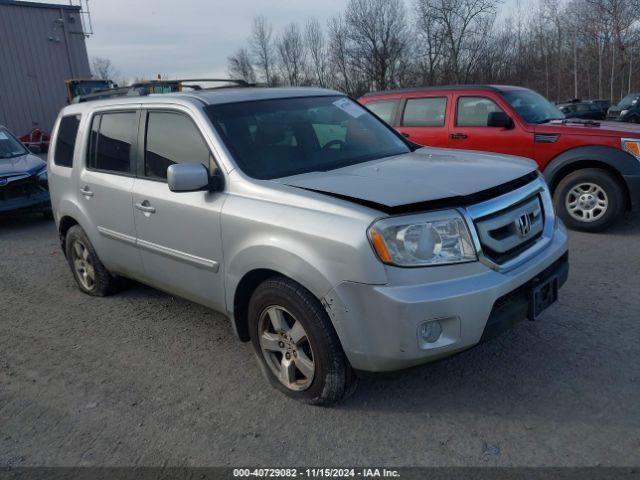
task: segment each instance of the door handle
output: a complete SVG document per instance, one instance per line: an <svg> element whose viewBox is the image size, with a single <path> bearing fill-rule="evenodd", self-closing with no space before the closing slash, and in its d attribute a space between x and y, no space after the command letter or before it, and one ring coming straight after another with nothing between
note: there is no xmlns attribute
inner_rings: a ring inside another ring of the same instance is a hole
<svg viewBox="0 0 640 480"><path fill-rule="evenodd" d="M85 185L85 186L80 189L81 194L85 196L86 197L93 197L94 194L89 187Z"/></svg>
<svg viewBox="0 0 640 480"><path fill-rule="evenodd" d="M155 213L156 211L155 207L151 206L148 201L145 200L144 202L140 203L136 203L135 205L137 209L145 213Z"/></svg>
<svg viewBox="0 0 640 480"><path fill-rule="evenodd" d="M410 138L410 134L405 132L401 132L401 135L406 138Z"/></svg>
<svg viewBox="0 0 640 480"><path fill-rule="evenodd" d="M449 138L454 139L465 139L469 137L466 134L460 133L449 134Z"/></svg>

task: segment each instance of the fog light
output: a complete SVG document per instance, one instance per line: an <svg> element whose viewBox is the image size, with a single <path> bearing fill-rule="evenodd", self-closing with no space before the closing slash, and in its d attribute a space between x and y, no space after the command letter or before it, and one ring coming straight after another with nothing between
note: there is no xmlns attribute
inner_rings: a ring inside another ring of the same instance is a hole
<svg viewBox="0 0 640 480"><path fill-rule="evenodd" d="M433 320L435 321L426 322L421 325L419 331L419 335L422 342L427 343L435 343L440 337L442 333L442 326L439 320Z"/></svg>

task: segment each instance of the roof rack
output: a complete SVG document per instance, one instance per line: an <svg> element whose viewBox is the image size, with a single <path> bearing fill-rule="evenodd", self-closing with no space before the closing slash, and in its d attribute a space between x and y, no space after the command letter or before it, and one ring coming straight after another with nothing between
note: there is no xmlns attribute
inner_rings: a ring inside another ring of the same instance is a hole
<svg viewBox="0 0 640 480"><path fill-rule="evenodd" d="M251 87L257 85L241 79L201 78L197 79L181 79L165 80L161 79L138 82L126 87L104 89L96 91L90 94L80 95L73 99L73 103L80 103L90 101L120 97L145 96L152 94L174 93L181 92L186 88L193 90L207 90L217 88L244 87ZM214 87L203 87L201 83L217 83L234 84Z"/></svg>

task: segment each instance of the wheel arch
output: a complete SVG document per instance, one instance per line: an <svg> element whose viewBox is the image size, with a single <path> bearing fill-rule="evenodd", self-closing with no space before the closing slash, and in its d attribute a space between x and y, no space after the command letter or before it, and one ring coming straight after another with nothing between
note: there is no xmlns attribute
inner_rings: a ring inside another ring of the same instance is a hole
<svg viewBox="0 0 640 480"><path fill-rule="evenodd" d="M80 224L76 219L69 215L65 215L60 218L58 226L58 231L60 242L61 247L66 257L66 251L65 246L66 236L69 230L74 226Z"/></svg>
<svg viewBox="0 0 640 480"><path fill-rule="evenodd" d="M543 170L543 174L553 194L562 179L567 175L575 171L587 168L599 168L612 174L623 189L623 196L625 203L625 209L630 209L632 203L629 189L624 176L640 173L640 162L624 151L610 147L598 146L587 146L572 149L564 152L555 157Z"/></svg>
<svg viewBox="0 0 640 480"><path fill-rule="evenodd" d="M290 279L310 291L320 302L323 297L332 287L331 283L320 270L316 268L307 261L293 253L269 246L256 246L240 253L230 262L226 274L226 304L236 335L243 341L249 341L248 320L247 316L249 300L257 287L263 282L269 278L280 276ZM258 259L262 260L260 262L254 261Z"/></svg>

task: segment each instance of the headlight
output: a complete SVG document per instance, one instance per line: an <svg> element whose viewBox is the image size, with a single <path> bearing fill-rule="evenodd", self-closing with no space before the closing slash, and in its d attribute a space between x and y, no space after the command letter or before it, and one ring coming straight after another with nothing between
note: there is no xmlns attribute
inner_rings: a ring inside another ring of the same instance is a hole
<svg viewBox="0 0 640 480"><path fill-rule="evenodd" d="M640 160L640 139L623 138L621 141L621 148L625 151L629 153L639 160Z"/></svg>
<svg viewBox="0 0 640 480"><path fill-rule="evenodd" d="M374 249L380 260L387 264L405 267L415 267L459 263L478 260L467 226L461 215L454 210L447 210L422 214L392 217L386 218L375 222L368 230L368 236Z"/></svg>
<svg viewBox="0 0 640 480"><path fill-rule="evenodd" d="M620 116L623 116L627 114L628 112L628 110L623 110L621 111L620 112Z"/></svg>

